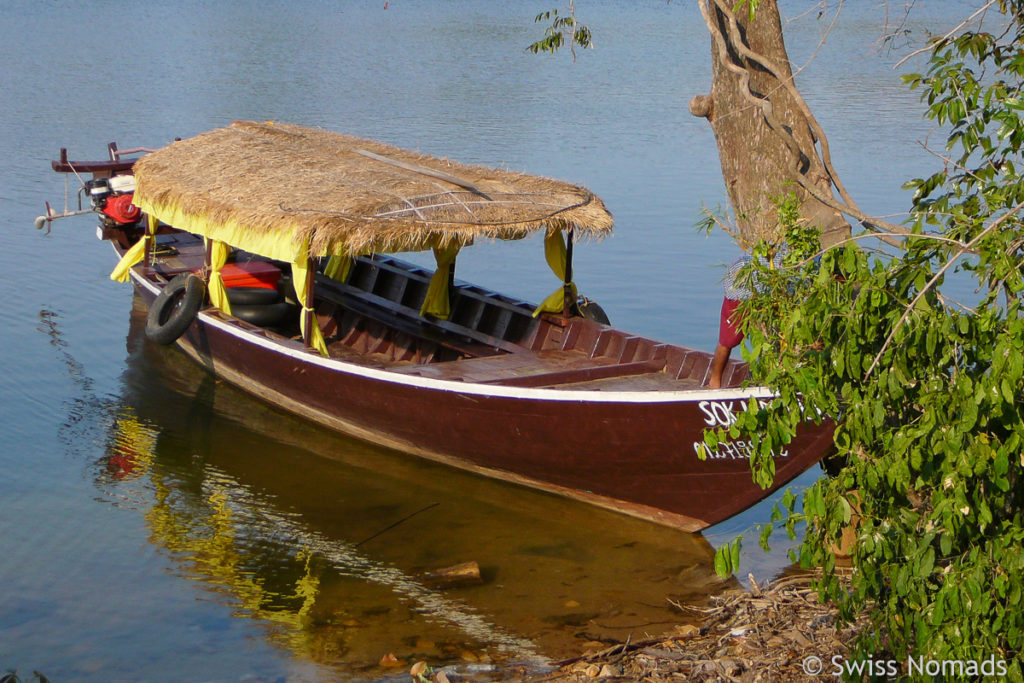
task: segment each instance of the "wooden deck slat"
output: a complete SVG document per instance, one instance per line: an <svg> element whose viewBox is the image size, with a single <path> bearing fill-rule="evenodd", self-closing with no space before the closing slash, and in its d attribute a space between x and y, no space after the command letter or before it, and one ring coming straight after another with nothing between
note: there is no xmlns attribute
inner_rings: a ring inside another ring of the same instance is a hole
<svg viewBox="0 0 1024 683"><path fill-rule="evenodd" d="M487 383L511 386L532 387L553 386L573 383L586 382L614 377L618 378L660 372L664 366L664 361L649 360L635 362L601 365L556 371L492 381Z"/></svg>
<svg viewBox="0 0 1024 683"><path fill-rule="evenodd" d="M586 364L592 366L593 362L576 352L568 351L544 351L535 353L503 354L438 363L414 368L402 368L399 372L443 379L461 379L467 381L490 381L552 371L569 367L580 367Z"/></svg>
<svg viewBox="0 0 1024 683"><path fill-rule="evenodd" d="M632 376L607 378L559 385L557 389L566 390L595 391L674 391L695 390L705 388L699 381L686 378L682 379L675 379L663 372L659 372Z"/></svg>
<svg viewBox="0 0 1024 683"><path fill-rule="evenodd" d="M438 379L511 386L532 387L553 386L611 378L660 373L666 364L663 358L627 363L617 363L607 358L590 358L580 351L564 350L550 350L533 353L508 354L411 367L395 368L394 372Z"/></svg>

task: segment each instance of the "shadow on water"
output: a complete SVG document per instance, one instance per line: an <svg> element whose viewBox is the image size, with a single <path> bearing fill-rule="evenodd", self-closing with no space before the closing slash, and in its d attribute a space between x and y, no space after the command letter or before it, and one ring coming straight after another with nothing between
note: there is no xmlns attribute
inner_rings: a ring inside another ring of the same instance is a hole
<svg viewBox="0 0 1024 683"><path fill-rule="evenodd" d="M145 517L151 542L167 557L173 573L202 584L209 599L227 608L235 617L256 620L267 639L291 655L351 675L381 677L403 673L417 659L488 677L520 667L540 671L546 662L626 640L664 633L687 620L669 601L699 605L724 587L713 572L713 550L703 537L653 525L554 496L494 481L351 440L282 413L212 377L175 350L144 341L144 306L136 298L127 341L128 359L119 397L94 397L80 367L61 345L56 313L42 312L43 329L62 353L83 396L69 405L62 438L71 454L75 443L102 443L102 456L89 467L103 502L136 510ZM477 561L484 583L442 590L428 588L425 573L467 561ZM389 669L381 659L391 653L397 661Z"/></svg>

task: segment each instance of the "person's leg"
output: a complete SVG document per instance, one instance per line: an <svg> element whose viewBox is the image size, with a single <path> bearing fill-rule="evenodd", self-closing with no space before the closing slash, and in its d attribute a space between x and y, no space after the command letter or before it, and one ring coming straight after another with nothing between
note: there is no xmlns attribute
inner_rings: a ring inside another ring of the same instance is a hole
<svg viewBox="0 0 1024 683"><path fill-rule="evenodd" d="M711 366L710 376L708 384L709 388L713 389L717 389L721 387L721 381L724 369L730 355L731 349L721 344L718 344L715 351Z"/></svg>
<svg viewBox="0 0 1024 683"><path fill-rule="evenodd" d="M736 310L740 302L729 298L724 298L721 310L720 319L719 341L711 365L708 386L713 389L720 388L724 369L728 361L732 349L743 341L743 335L739 328L739 316Z"/></svg>

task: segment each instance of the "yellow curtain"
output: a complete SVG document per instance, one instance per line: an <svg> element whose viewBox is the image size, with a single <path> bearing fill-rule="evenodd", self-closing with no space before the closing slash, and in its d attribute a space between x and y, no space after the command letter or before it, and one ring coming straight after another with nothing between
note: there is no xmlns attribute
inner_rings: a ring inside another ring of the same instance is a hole
<svg viewBox="0 0 1024 683"><path fill-rule="evenodd" d="M125 253L110 275L110 278L115 281L124 283L130 279L130 269L143 260L147 249L147 245L151 244L158 227L158 221L153 215L148 215L148 224L146 234L134 245Z"/></svg>
<svg viewBox="0 0 1024 683"><path fill-rule="evenodd" d="M460 248L456 243L442 248L434 247L433 250L437 267L430 281L426 295L420 312L422 316L431 315L437 318L447 320L450 315L450 296L448 287L453 265Z"/></svg>
<svg viewBox="0 0 1024 683"><path fill-rule="evenodd" d="M208 287L209 296L211 303L226 314L231 314L231 307L220 270L225 264L231 248L226 243L216 240L208 241L210 253L210 269Z"/></svg>
<svg viewBox="0 0 1024 683"><path fill-rule="evenodd" d="M315 312L311 309L306 307L307 297L307 280L310 264L307 255L303 254L292 262L291 267L294 286L297 298L302 306L302 312L300 316L300 327L304 338L306 338L306 328L307 312L311 313L310 318L312 326L309 332L310 346L324 356L329 356L327 346L315 317Z"/></svg>
<svg viewBox="0 0 1024 683"><path fill-rule="evenodd" d="M303 247L295 238L294 232L287 230L264 231L256 230L233 220L222 223L212 221L205 213L197 215L186 213L176 204L163 204L149 202L142 192L137 191L133 202L148 214L157 216L168 224L191 233L225 242L237 248L269 258L291 262L299 257L299 252L308 253L308 247Z"/></svg>
<svg viewBox="0 0 1024 683"><path fill-rule="evenodd" d="M324 274L333 279L340 282L346 282L350 273L353 264L353 260L350 256L332 255L329 259L324 271Z"/></svg>
<svg viewBox="0 0 1024 683"><path fill-rule="evenodd" d="M567 247L560 230L551 230L546 233L544 243L546 261L553 272L564 283L567 265ZM565 295L563 286L548 296L535 310L532 316L536 317L543 312L554 313L561 313L564 308ZM572 301L576 300L578 293L575 283L570 283Z"/></svg>

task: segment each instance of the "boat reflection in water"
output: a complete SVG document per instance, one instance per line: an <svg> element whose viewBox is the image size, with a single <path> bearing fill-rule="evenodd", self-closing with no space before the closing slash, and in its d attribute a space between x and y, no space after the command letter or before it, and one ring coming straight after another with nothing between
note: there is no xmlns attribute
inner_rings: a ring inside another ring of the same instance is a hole
<svg viewBox="0 0 1024 683"><path fill-rule="evenodd" d="M399 661L468 667L533 665L582 653L587 647L663 633L686 619L666 599L698 604L723 587L713 572L713 551L704 538L370 446L284 414L214 378L177 350L144 342L145 307L137 297L132 311L122 405L116 408L105 457L98 465L97 482L111 501L131 501L144 511L153 543L165 551L182 577L206 583L211 598L262 624L270 640L298 657L347 672L382 676L381 659L392 652ZM428 588L424 573L468 561L478 562L484 583L442 590Z"/></svg>

